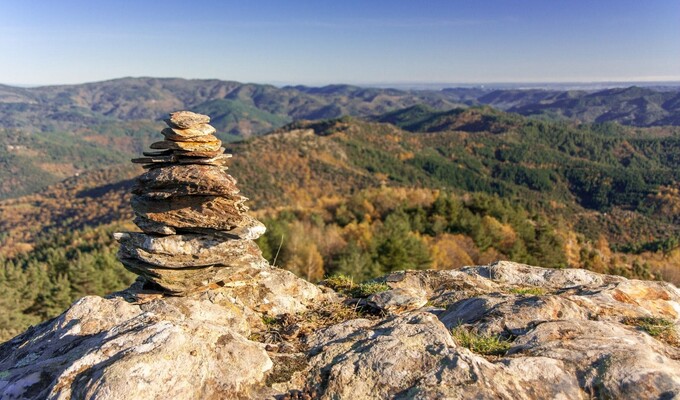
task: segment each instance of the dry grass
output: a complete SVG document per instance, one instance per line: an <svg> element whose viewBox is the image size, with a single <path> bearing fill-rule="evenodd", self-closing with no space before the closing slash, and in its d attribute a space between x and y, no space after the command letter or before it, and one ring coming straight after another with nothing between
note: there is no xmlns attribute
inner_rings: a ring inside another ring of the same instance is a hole
<svg viewBox="0 0 680 400"><path fill-rule="evenodd" d="M266 329L263 331L253 333L250 337L251 340L273 344L287 342L294 344L297 347L301 346L301 342L309 335L323 328L350 320L361 318L375 319L379 316L370 313L362 307L356 304L350 304L343 302L323 302L315 308L299 314L285 314L278 316L272 316L264 315L262 319Z"/></svg>
<svg viewBox="0 0 680 400"><path fill-rule="evenodd" d="M376 293L384 292L391 289L388 285L382 282L372 281L365 282L358 284L354 283L353 278L345 275L337 275L325 279L322 283L326 286L331 288L337 292L354 298L364 298Z"/></svg>
<svg viewBox="0 0 680 400"><path fill-rule="evenodd" d="M510 348L512 346L510 341L497 335L490 335L482 334L462 326L457 326L451 330L454 341L459 345L467 348L476 353L488 356L500 356L505 354Z"/></svg>
<svg viewBox="0 0 680 400"><path fill-rule="evenodd" d="M548 292L544 289L539 287L524 287L520 288L512 288L508 290L508 292L514 294L518 295L522 295L539 296L544 295Z"/></svg>

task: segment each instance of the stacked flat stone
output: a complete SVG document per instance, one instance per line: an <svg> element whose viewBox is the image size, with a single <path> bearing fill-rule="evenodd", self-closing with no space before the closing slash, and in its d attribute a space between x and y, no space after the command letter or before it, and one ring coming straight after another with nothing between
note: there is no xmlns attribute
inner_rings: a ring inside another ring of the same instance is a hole
<svg viewBox="0 0 680 400"><path fill-rule="evenodd" d="M182 295L226 283L236 272L268 265L254 241L265 232L264 225L249 215L244 202L248 199L240 195L234 178L227 173L225 163L232 156L225 153L220 141L214 135L215 129L207 123L211 120L208 116L185 111L172 113L166 123L170 126L161 132L166 139L152 144L151 148L164 150L159 152L145 152L143 158L133 159L149 170L138 178L132 190L132 207L136 215L134 222L143 232L116 233L115 238L121 243L118 258L127 269L141 276L169 293Z"/></svg>
<svg viewBox="0 0 680 400"><path fill-rule="evenodd" d="M216 132L215 128L208 124L210 120L209 116L199 114L188 111L181 111L170 114L170 118L165 120L169 127L160 131L166 139L151 144L151 148L159 151L143 152L145 157L133 159L133 163L145 164L145 168L151 169L173 164L191 164L223 166L231 155L225 154L220 140L213 134Z"/></svg>

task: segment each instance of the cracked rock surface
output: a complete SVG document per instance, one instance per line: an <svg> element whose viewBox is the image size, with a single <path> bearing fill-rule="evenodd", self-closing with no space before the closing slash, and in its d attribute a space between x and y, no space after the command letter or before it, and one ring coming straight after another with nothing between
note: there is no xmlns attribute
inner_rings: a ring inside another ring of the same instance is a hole
<svg viewBox="0 0 680 400"><path fill-rule="evenodd" d="M140 281L127 290L105 297L86 297L76 302L61 316L33 328L0 347L0 395L3 399L66 398L139 399L167 398L200 399L260 398L267 399L511 399L674 398L680 396L680 345L678 337L680 290L664 282L631 280L580 270L556 270L505 262L448 271L399 271L379 279L388 289L362 299L351 299L323 286L313 285L278 268L243 269L220 287L182 297L147 292ZM492 354L464 342L458 333L462 330L480 338L499 338L506 346Z"/></svg>

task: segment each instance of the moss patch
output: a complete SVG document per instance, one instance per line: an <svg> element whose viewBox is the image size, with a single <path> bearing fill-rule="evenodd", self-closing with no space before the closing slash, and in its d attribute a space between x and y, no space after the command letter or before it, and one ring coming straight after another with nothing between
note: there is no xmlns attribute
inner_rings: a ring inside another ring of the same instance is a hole
<svg viewBox="0 0 680 400"><path fill-rule="evenodd" d="M390 288L387 284L379 282L366 282L358 285L350 291L351 296L357 298L362 298L367 297L373 294L384 292L390 290Z"/></svg>
<svg viewBox="0 0 680 400"><path fill-rule="evenodd" d="M356 286L354 282L352 277L345 275L341 274L332 276L322 281L322 284L338 292L343 293L350 290Z"/></svg>
<svg viewBox="0 0 680 400"><path fill-rule="evenodd" d="M346 275L337 275L325 279L322 283L339 293L355 298L364 298L376 293L384 292L391 289L386 283L374 281L365 282L358 284L354 283L353 279Z"/></svg>

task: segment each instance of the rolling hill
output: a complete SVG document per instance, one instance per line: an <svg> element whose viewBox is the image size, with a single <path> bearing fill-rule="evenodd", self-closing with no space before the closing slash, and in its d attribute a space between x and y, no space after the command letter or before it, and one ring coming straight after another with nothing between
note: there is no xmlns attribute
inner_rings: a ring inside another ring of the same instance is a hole
<svg viewBox="0 0 680 400"><path fill-rule="evenodd" d="M636 87L595 91L579 91L451 88L442 90L405 90L368 88L346 85L331 85L323 87L289 86L285 87L214 80L190 80L167 78L123 78L108 81L73 85L22 88L0 85L0 120L5 128L19 128L31 131L59 130L89 126L108 121L157 120L172 110L203 107L222 114L230 114L232 118L218 123L218 129L235 134L262 134L274 126L291 120L335 118L345 115L360 116L376 115L423 103L440 111L463 105L485 105L526 115L544 115L577 118L584 122L604 122L613 121L636 126L675 125L680 99L678 89L660 90ZM238 126L240 121L255 122L262 119L271 124L258 128ZM202 105L213 100L229 100L223 103Z"/></svg>
<svg viewBox="0 0 680 400"><path fill-rule="evenodd" d="M587 122L610 122L614 121L624 125L643 126L676 125L680 122L680 92L662 92L640 87L630 87L604 90L593 93L582 93L567 95L559 95L550 100L542 100L532 104L514 105L507 110L528 116L546 116L551 118L558 117Z"/></svg>
<svg viewBox="0 0 680 400"><path fill-rule="evenodd" d="M253 198L252 205L261 209L307 205L324 196L346 197L360 190L384 186L414 188L429 188L457 193L480 192L514 201L528 209L545 209L551 204L559 209L593 241L602 233L614 244L624 246L642 238L666 238L678 234L680 218L672 207L677 200L672 193L680 178L680 132L676 129L640 131L622 127L539 121L483 107L440 111L418 106L384 114L370 121L348 117L322 121L297 121L263 136L229 144L228 151L235 154L232 167L245 192ZM90 172L61 183L44 192L3 201L0 210L6 212L4 229L12 231L10 216L17 216L25 203L47 205L48 199L61 198L53 203L55 208L66 208L61 201L70 204L72 199L90 198L80 194L86 187L90 194L126 188L118 179L132 174L133 167L123 167L111 172ZM632 226L622 230L615 219L624 214ZM27 224L18 217L15 227L43 225L37 222ZM65 214L93 215L77 209ZM43 211L45 216L60 214L56 211ZM598 226L585 228L597 221Z"/></svg>
<svg viewBox="0 0 680 400"><path fill-rule="evenodd" d="M281 87L214 80L195 80L148 78L123 78L109 81L74 85L22 88L0 86L0 118L5 128L22 128L28 130L41 130L77 126L84 126L108 119L127 121L136 120L161 120L169 111L201 107L203 103L218 100L230 100L221 104L220 113L230 112L241 119L254 120L263 115L273 115L286 119L313 119L338 117L346 114L355 115L368 115L419 103L449 107L457 105L456 96L435 91L401 91L390 89L370 89L344 85L335 85L322 88L294 87ZM218 127L227 131L239 128L233 122ZM267 114L245 116L255 109Z"/></svg>

